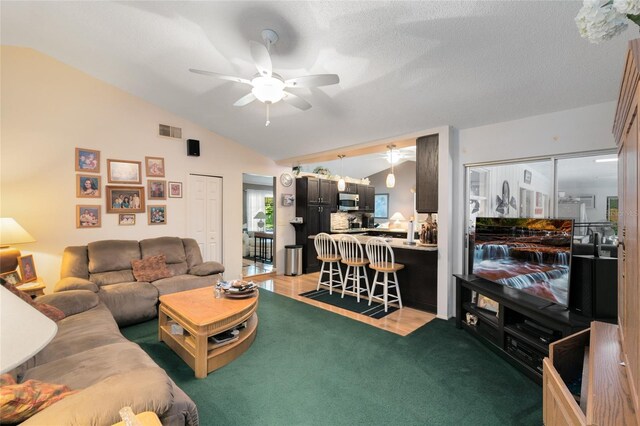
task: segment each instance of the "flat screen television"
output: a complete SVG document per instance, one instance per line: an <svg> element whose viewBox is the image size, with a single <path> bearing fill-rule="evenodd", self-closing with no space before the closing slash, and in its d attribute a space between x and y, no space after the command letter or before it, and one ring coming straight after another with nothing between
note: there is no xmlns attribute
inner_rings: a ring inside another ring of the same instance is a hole
<svg viewBox="0 0 640 426"><path fill-rule="evenodd" d="M569 299L570 270L573 227L573 219L494 218L476 218L475 232L472 239L473 259L472 273L477 276L502 285L519 290L561 306L568 307Z"/></svg>

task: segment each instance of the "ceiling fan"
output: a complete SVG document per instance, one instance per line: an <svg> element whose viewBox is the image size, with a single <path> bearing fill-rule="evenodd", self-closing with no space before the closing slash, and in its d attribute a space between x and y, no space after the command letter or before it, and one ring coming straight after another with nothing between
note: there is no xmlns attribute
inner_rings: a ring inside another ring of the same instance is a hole
<svg viewBox="0 0 640 426"><path fill-rule="evenodd" d="M258 73L249 79L221 74L214 72L195 69L188 69L192 72L252 86L251 92L236 101L233 106L241 107L247 105L256 100L266 103L266 126L270 125L269 112L270 105L282 101L304 111L311 108L311 104L302 98L284 89L303 88L311 88L330 85L339 83L339 76L335 74L308 75L285 80L279 75L272 72L272 63L270 53L271 47L279 40L276 32L266 28L261 34L265 44L250 41L250 52Z"/></svg>

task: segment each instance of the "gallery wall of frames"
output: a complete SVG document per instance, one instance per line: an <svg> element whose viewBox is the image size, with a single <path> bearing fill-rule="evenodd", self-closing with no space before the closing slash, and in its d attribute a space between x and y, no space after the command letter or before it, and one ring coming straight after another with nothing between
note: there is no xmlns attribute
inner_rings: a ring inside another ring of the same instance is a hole
<svg viewBox="0 0 640 426"><path fill-rule="evenodd" d="M183 183L164 179L166 175L165 161L163 157L145 156L143 161L135 159L106 159L106 176L103 176L101 154L98 150L87 148L75 148L76 197L83 200L76 205L76 229L100 228L103 220L113 220L122 226L136 226L136 214L145 213L147 225L160 225L167 224L167 205L161 202L170 198L182 198ZM106 177L106 184L103 184L103 177Z"/></svg>

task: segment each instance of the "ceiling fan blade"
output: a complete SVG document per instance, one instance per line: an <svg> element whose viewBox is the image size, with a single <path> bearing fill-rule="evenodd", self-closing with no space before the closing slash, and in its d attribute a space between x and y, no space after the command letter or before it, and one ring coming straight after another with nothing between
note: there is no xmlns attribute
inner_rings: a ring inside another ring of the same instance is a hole
<svg viewBox="0 0 640 426"><path fill-rule="evenodd" d="M339 76L335 74L322 74L318 75L311 75L294 78L285 81L285 87L292 88L300 87L305 88L311 88L323 86L331 85L339 83Z"/></svg>
<svg viewBox="0 0 640 426"><path fill-rule="evenodd" d="M259 43L254 41L250 41L250 49L251 55L259 72L261 76L271 77L272 73L272 63L270 55L265 45Z"/></svg>
<svg viewBox="0 0 640 426"><path fill-rule="evenodd" d="M256 100L257 98L252 94L254 93L250 93L237 100L233 105L237 107L241 107L246 105Z"/></svg>
<svg viewBox="0 0 640 426"><path fill-rule="evenodd" d="M283 99L284 102L289 104L304 111L305 110L307 110L311 108L311 104L309 103L305 100L295 95L288 92L283 92L285 93L285 97Z"/></svg>
<svg viewBox="0 0 640 426"><path fill-rule="evenodd" d="M231 81L240 83L249 84L249 85L252 83L248 80L240 77L230 76L209 71L200 70L196 69L189 69L189 71L198 74L215 77L219 79Z"/></svg>

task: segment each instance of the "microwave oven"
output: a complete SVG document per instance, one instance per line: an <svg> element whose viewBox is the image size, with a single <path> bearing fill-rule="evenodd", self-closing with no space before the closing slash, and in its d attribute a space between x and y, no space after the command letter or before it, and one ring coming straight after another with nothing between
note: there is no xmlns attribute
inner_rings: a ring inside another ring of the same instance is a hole
<svg viewBox="0 0 640 426"><path fill-rule="evenodd" d="M341 211L355 211L359 210L359 195L355 194L339 193L338 210Z"/></svg>

